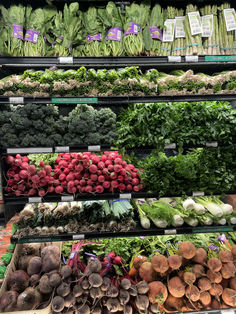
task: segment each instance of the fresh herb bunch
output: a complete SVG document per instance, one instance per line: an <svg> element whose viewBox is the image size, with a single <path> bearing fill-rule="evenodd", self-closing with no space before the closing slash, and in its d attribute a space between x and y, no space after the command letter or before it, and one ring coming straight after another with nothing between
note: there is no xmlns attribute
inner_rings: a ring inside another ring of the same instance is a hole
<svg viewBox="0 0 236 314"><path fill-rule="evenodd" d="M163 149L166 144L175 143L181 148L184 144L203 145L207 142L215 141L219 141L229 145L236 139L236 109L227 104L219 102L200 102L198 103L174 103L136 104L132 105L127 109L122 112L121 118L117 124L119 138L117 144L121 147L129 148L147 146L153 146L159 149Z"/></svg>
<svg viewBox="0 0 236 314"><path fill-rule="evenodd" d="M206 193L222 194L224 192L235 190L236 186L236 160L235 162L236 147L235 146L228 148L218 148L214 149L206 148L199 148L192 151L185 155L180 154L173 157L168 157L163 153L153 152L143 163L141 174L144 189L151 192L160 194L158 196L169 195L183 195L186 193L191 193L194 191L203 191Z"/></svg>

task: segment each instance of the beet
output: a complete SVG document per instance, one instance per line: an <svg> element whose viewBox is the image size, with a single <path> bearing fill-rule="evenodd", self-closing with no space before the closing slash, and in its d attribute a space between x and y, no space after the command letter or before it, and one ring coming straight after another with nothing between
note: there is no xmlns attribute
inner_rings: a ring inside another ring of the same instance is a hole
<svg viewBox="0 0 236 314"><path fill-rule="evenodd" d="M41 257L43 258L49 253L50 253L54 254L59 255L60 253L59 247L54 245L50 245L45 247L44 248L41 253Z"/></svg>
<svg viewBox="0 0 236 314"><path fill-rule="evenodd" d="M31 288L33 287L29 287L23 291L19 296L17 300L17 309L21 311L26 310L32 310L36 308L37 308L41 301L41 296L37 289Z"/></svg>
<svg viewBox="0 0 236 314"><path fill-rule="evenodd" d="M29 277L27 273L25 271L21 270L18 270L14 272L9 276L7 284L8 289L11 290L19 292L25 291L24 290L28 287L29 283Z"/></svg>
<svg viewBox="0 0 236 314"><path fill-rule="evenodd" d="M29 276L31 276L35 274L39 274L41 272L42 266L42 262L40 257L39 257L36 256L31 259L30 260L27 268L27 272Z"/></svg>
<svg viewBox="0 0 236 314"><path fill-rule="evenodd" d="M5 291L0 298L0 312L11 312L15 310L16 308L17 300L19 293L15 291Z"/></svg>
<svg viewBox="0 0 236 314"><path fill-rule="evenodd" d="M49 253L45 255L42 260L42 271L47 273L55 269L58 269L60 265L60 261L61 262L59 254L51 253Z"/></svg>
<svg viewBox="0 0 236 314"><path fill-rule="evenodd" d="M39 289L42 294L47 294L51 293L53 289L50 285L49 278L47 275L43 275L40 280L39 285Z"/></svg>
<svg viewBox="0 0 236 314"><path fill-rule="evenodd" d="M40 275L39 274L35 274L31 276L30 279L30 286L34 287L35 286L39 283L40 277Z"/></svg>

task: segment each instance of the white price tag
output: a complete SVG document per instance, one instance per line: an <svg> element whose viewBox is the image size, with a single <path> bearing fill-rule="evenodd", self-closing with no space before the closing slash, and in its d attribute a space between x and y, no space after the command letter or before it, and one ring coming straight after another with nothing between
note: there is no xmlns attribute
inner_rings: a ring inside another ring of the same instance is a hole
<svg viewBox="0 0 236 314"><path fill-rule="evenodd" d="M224 314L235 314L235 310L231 309L224 309L226 310L221 310L221 313Z"/></svg>
<svg viewBox="0 0 236 314"><path fill-rule="evenodd" d="M69 195L65 196L61 196L61 201L64 202L70 202L74 201L74 196L72 195Z"/></svg>
<svg viewBox="0 0 236 314"><path fill-rule="evenodd" d="M166 235L173 235L177 234L177 230L175 229L168 229L170 230L165 230L164 233Z"/></svg>
<svg viewBox="0 0 236 314"><path fill-rule="evenodd" d="M23 104L24 102L24 97L9 97L9 103L14 104Z"/></svg>
<svg viewBox="0 0 236 314"><path fill-rule="evenodd" d="M234 8L230 8L228 9L224 9L224 15L226 26L227 31L229 31L236 30L236 15L235 10Z"/></svg>
<svg viewBox="0 0 236 314"><path fill-rule="evenodd" d="M73 235L72 238L74 240L81 240L85 239L85 235L83 234L79 234L77 235Z"/></svg>
<svg viewBox="0 0 236 314"><path fill-rule="evenodd" d="M64 153L62 152L67 153L69 152L69 146L64 146L66 147L55 147L55 152L58 153Z"/></svg>
<svg viewBox="0 0 236 314"><path fill-rule="evenodd" d="M206 142L206 147L218 147L218 142L216 141L212 141L214 142Z"/></svg>
<svg viewBox="0 0 236 314"><path fill-rule="evenodd" d="M29 197L28 200L29 203L41 203L42 202L42 198L40 197Z"/></svg>
<svg viewBox="0 0 236 314"><path fill-rule="evenodd" d="M204 192L200 191L196 191L192 193L192 197L204 196L206 194Z"/></svg>
<svg viewBox="0 0 236 314"><path fill-rule="evenodd" d="M213 14L209 15L206 15L202 16L202 37L212 37L213 31Z"/></svg>
<svg viewBox="0 0 236 314"><path fill-rule="evenodd" d="M194 55L194 56L187 55L186 57L185 55L185 61L188 62L198 62L199 58L199 57Z"/></svg>
<svg viewBox="0 0 236 314"><path fill-rule="evenodd" d="M180 17L175 17L175 38L185 38L184 24L185 16L178 16Z"/></svg>
<svg viewBox="0 0 236 314"><path fill-rule="evenodd" d="M52 153L53 151L53 149L51 148L44 148L36 147L34 148L7 148L7 153L10 154L23 154L28 153L26 154L35 153Z"/></svg>
<svg viewBox="0 0 236 314"><path fill-rule="evenodd" d="M58 59L60 64L73 64L73 57L59 57Z"/></svg>
<svg viewBox="0 0 236 314"><path fill-rule="evenodd" d="M163 36L163 40L161 41L166 42L173 42L174 38L175 23L175 19L167 19L164 23L165 29L164 27Z"/></svg>
<svg viewBox="0 0 236 314"><path fill-rule="evenodd" d="M93 145L89 146L88 147L88 152L92 152L90 151L94 152L97 151L95 152L100 152L101 151L101 147L102 146L98 145L91 146Z"/></svg>
<svg viewBox="0 0 236 314"><path fill-rule="evenodd" d="M196 12L189 12L188 15L189 22L191 31L191 35L195 35L203 33L202 32L202 27L200 17L199 11L194 11Z"/></svg>
<svg viewBox="0 0 236 314"><path fill-rule="evenodd" d="M120 194L120 199L131 199L132 197L131 193L124 193Z"/></svg>
<svg viewBox="0 0 236 314"><path fill-rule="evenodd" d="M168 62L181 62L181 56L168 56Z"/></svg>
<svg viewBox="0 0 236 314"><path fill-rule="evenodd" d="M176 149L176 143L170 143L172 144L165 145L164 149Z"/></svg>

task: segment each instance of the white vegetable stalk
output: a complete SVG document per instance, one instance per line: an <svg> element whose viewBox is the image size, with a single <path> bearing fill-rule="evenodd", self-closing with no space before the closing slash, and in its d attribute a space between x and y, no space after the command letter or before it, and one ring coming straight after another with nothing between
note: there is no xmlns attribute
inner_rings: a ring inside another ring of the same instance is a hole
<svg viewBox="0 0 236 314"><path fill-rule="evenodd" d="M173 217L173 221L172 225L175 227L179 227L183 225L184 223L184 222L183 218L179 215L174 215Z"/></svg>
<svg viewBox="0 0 236 314"><path fill-rule="evenodd" d="M168 226L168 222L166 220L160 219L155 219L157 220L152 220L155 225L159 228L166 228Z"/></svg>
<svg viewBox="0 0 236 314"><path fill-rule="evenodd" d="M141 226L145 229L150 229L150 221L146 214L144 212L138 204L137 205L137 206L139 214L140 222Z"/></svg>
<svg viewBox="0 0 236 314"><path fill-rule="evenodd" d="M186 218L184 219L186 223L187 224L190 226L195 227L197 226L199 222L198 223L198 219L194 218Z"/></svg>
<svg viewBox="0 0 236 314"><path fill-rule="evenodd" d="M195 203L194 207L195 211L198 215L201 215L205 213L206 211L205 207L202 205L198 203Z"/></svg>
<svg viewBox="0 0 236 314"><path fill-rule="evenodd" d="M229 204L221 204L218 206L220 206L222 210L224 215L228 215L232 214L233 210L233 207Z"/></svg>
<svg viewBox="0 0 236 314"><path fill-rule="evenodd" d="M219 220L218 223L220 225L225 225L226 224L226 220L227 219L223 218Z"/></svg>
<svg viewBox="0 0 236 314"><path fill-rule="evenodd" d="M182 203L182 207L183 206L185 210L190 210L196 208L194 207L195 205L195 201L193 199L189 198L187 199Z"/></svg>
<svg viewBox="0 0 236 314"><path fill-rule="evenodd" d="M199 197L197 198L196 199L197 203L199 203L205 207L213 216L218 217L222 217L223 215L223 211L219 205L214 202L211 201L211 198L205 197Z"/></svg>
<svg viewBox="0 0 236 314"><path fill-rule="evenodd" d="M204 225L212 225L213 223L213 219L209 217L204 217L203 221Z"/></svg>
<svg viewBox="0 0 236 314"><path fill-rule="evenodd" d="M231 225L232 224L236 224L236 217L231 217L230 220Z"/></svg>

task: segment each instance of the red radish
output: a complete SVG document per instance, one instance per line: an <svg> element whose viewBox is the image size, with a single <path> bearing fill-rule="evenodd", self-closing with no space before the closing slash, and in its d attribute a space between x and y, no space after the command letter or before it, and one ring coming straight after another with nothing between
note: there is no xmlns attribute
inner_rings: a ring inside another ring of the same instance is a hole
<svg viewBox="0 0 236 314"><path fill-rule="evenodd" d="M111 187L114 188L118 188L119 184L117 181L112 181L111 183Z"/></svg>
<svg viewBox="0 0 236 314"><path fill-rule="evenodd" d="M21 170L19 173L19 177L23 179L24 179L28 178L28 174L26 170Z"/></svg>
<svg viewBox="0 0 236 314"><path fill-rule="evenodd" d="M76 175L75 173L75 179L80 180L82 179L82 175L77 173Z"/></svg>
<svg viewBox="0 0 236 314"><path fill-rule="evenodd" d="M108 254L109 258L114 259L116 255L115 254L114 252L111 252Z"/></svg>
<svg viewBox="0 0 236 314"><path fill-rule="evenodd" d="M21 167L22 168L26 170L28 169L29 165L27 162L22 162Z"/></svg>
<svg viewBox="0 0 236 314"><path fill-rule="evenodd" d="M70 181L74 180L75 177L73 173L69 173L66 177L66 181Z"/></svg>
<svg viewBox="0 0 236 314"><path fill-rule="evenodd" d="M96 187L96 192L99 193L103 193L104 191L104 190L103 186L99 185L97 186Z"/></svg>
<svg viewBox="0 0 236 314"><path fill-rule="evenodd" d="M41 166L39 167L44 167L44 162L41 160L39 164Z"/></svg>
<svg viewBox="0 0 236 314"><path fill-rule="evenodd" d="M110 160L106 160L105 162L105 166L109 167L107 166L112 165L113 165L112 161Z"/></svg>
<svg viewBox="0 0 236 314"><path fill-rule="evenodd" d="M127 162L126 161L122 161L122 166L125 167L127 166Z"/></svg>
<svg viewBox="0 0 236 314"><path fill-rule="evenodd" d="M92 174L90 177L93 182L94 180L94 182L98 180L98 176L96 174Z"/></svg>
<svg viewBox="0 0 236 314"><path fill-rule="evenodd" d="M16 196L21 196L21 194L22 194L20 190L16 190L15 193Z"/></svg>
<svg viewBox="0 0 236 314"><path fill-rule="evenodd" d="M47 190L48 193L53 193L54 191L54 187L50 186L49 186Z"/></svg>
<svg viewBox="0 0 236 314"><path fill-rule="evenodd" d="M121 175L119 175L117 179L119 182L123 182L124 181L124 177Z"/></svg>
<svg viewBox="0 0 236 314"><path fill-rule="evenodd" d="M71 159L70 154L64 154L63 159L67 161L70 161Z"/></svg>
<svg viewBox="0 0 236 314"><path fill-rule="evenodd" d="M139 192L139 186L134 186L133 189L135 192Z"/></svg>
<svg viewBox="0 0 236 314"><path fill-rule="evenodd" d="M52 167L50 165L46 165L44 168L44 169L48 175L49 174L50 174L52 170Z"/></svg>
<svg viewBox="0 0 236 314"><path fill-rule="evenodd" d="M30 165L27 170L28 170L28 172L32 175L36 173L36 167L34 165Z"/></svg>
<svg viewBox="0 0 236 314"><path fill-rule="evenodd" d="M113 263L116 265L121 265L123 262L121 257L120 256L116 256L115 258L114 256Z"/></svg>
<svg viewBox="0 0 236 314"><path fill-rule="evenodd" d="M42 197L45 195L45 191L44 190L40 190L38 193L39 196Z"/></svg>
<svg viewBox="0 0 236 314"><path fill-rule="evenodd" d="M100 158L101 161L104 162L107 160L107 156L106 155L102 155Z"/></svg>
<svg viewBox="0 0 236 314"><path fill-rule="evenodd" d="M79 185L79 180L74 180L74 184L75 186Z"/></svg>
<svg viewBox="0 0 236 314"><path fill-rule="evenodd" d="M105 163L103 161L99 161L101 162L98 162L98 167L99 169L103 169L105 167Z"/></svg>
<svg viewBox="0 0 236 314"><path fill-rule="evenodd" d="M114 172L119 173L121 171L122 167L121 165L115 165L114 168ZM109 170L109 167L108 168Z"/></svg>
<svg viewBox="0 0 236 314"><path fill-rule="evenodd" d="M37 183L41 182L40 181L40 179L38 175L35 175L31 177L32 182Z"/></svg>
<svg viewBox="0 0 236 314"><path fill-rule="evenodd" d="M133 178L135 179L132 179L132 185L136 186L137 185L139 184L139 180L137 178Z"/></svg>
<svg viewBox="0 0 236 314"><path fill-rule="evenodd" d="M90 178L90 174L88 173L84 173L84 179L89 179Z"/></svg>
<svg viewBox="0 0 236 314"><path fill-rule="evenodd" d="M67 181L62 181L61 184L64 188L65 187L67 186Z"/></svg>
<svg viewBox="0 0 236 314"><path fill-rule="evenodd" d="M110 182L109 181L105 181L104 183L103 181L103 186L106 190L107 189L110 187Z"/></svg>
<svg viewBox="0 0 236 314"><path fill-rule="evenodd" d="M123 184L119 184L119 188L118 186L119 191L124 191L126 188L125 184L121 183Z"/></svg>
<svg viewBox="0 0 236 314"><path fill-rule="evenodd" d="M113 172L114 168L113 165L109 164L111 165L108 165L108 171Z"/></svg>
<svg viewBox="0 0 236 314"><path fill-rule="evenodd" d="M64 170L64 174L68 175L70 172L69 168L65 168Z"/></svg>
<svg viewBox="0 0 236 314"><path fill-rule="evenodd" d="M115 160L115 159L117 156L118 155L114 152L113 152L109 154L108 159L111 160Z"/></svg>
<svg viewBox="0 0 236 314"><path fill-rule="evenodd" d="M81 181L80 179L80 184L81 186L85 186L86 184L86 182L83 178Z"/></svg>
<svg viewBox="0 0 236 314"><path fill-rule="evenodd" d="M66 175L63 173L59 175L59 180L62 181L66 180Z"/></svg>
<svg viewBox="0 0 236 314"><path fill-rule="evenodd" d="M113 172L110 174L110 176L112 179L113 180L117 179L118 175L117 177L117 173Z"/></svg>
<svg viewBox="0 0 236 314"><path fill-rule="evenodd" d="M95 164L99 163L100 159L99 156L95 155L93 155L91 159L93 163L94 164Z"/></svg>
<svg viewBox="0 0 236 314"><path fill-rule="evenodd" d="M127 184L129 185L126 185L126 191L130 192L134 189L133 188L131 184Z"/></svg>
<svg viewBox="0 0 236 314"><path fill-rule="evenodd" d="M88 193L92 193L93 189L92 190L92 186L88 185L85 187L85 192Z"/></svg>
<svg viewBox="0 0 236 314"><path fill-rule="evenodd" d="M36 195L37 192L36 189L30 189L28 193L29 196L32 196Z"/></svg>
<svg viewBox="0 0 236 314"><path fill-rule="evenodd" d="M38 172L38 176L41 177L45 177L46 175L46 171L45 170L41 170Z"/></svg>
<svg viewBox="0 0 236 314"><path fill-rule="evenodd" d="M91 186L95 183L90 179L88 180L87 181L87 185L91 185Z"/></svg>
<svg viewBox="0 0 236 314"><path fill-rule="evenodd" d="M80 172L83 171L84 168L82 164L80 164L76 166L75 169L76 172Z"/></svg>
<svg viewBox="0 0 236 314"><path fill-rule="evenodd" d="M10 186L12 186L14 184L14 180L11 179L7 181L7 185Z"/></svg>
<svg viewBox="0 0 236 314"><path fill-rule="evenodd" d="M123 167L120 172L120 175L125 176L126 175L126 171Z"/></svg>
<svg viewBox="0 0 236 314"><path fill-rule="evenodd" d="M66 161L62 160L60 160L58 164L59 164L60 168L65 168L69 165L68 164Z"/></svg>
<svg viewBox="0 0 236 314"><path fill-rule="evenodd" d="M15 165L20 166L21 166L22 162L20 159L15 159Z"/></svg>
<svg viewBox="0 0 236 314"><path fill-rule="evenodd" d="M101 175L98 177L98 181L101 182L105 182L105 177Z"/></svg>
<svg viewBox="0 0 236 314"><path fill-rule="evenodd" d="M67 188L73 188L74 186L74 181L69 181L67 186L69 187Z"/></svg>
<svg viewBox="0 0 236 314"><path fill-rule="evenodd" d="M22 159L22 161L28 163L29 162L29 158L27 156L23 156Z"/></svg>
<svg viewBox="0 0 236 314"><path fill-rule="evenodd" d="M54 186L59 186L60 184L59 180L54 180L53 183Z"/></svg>
<svg viewBox="0 0 236 314"><path fill-rule="evenodd" d="M63 193L63 187L59 185L57 187L56 185L55 192L55 193L59 194Z"/></svg>
<svg viewBox="0 0 236 314"><path fill-rule="evenodd" d="M78 165L79 161L76 159L72 159L71 164L74 166Z"/></svg>
<svg viewBox="0 0 236 314"><path fill-rule="evenodd" d="M132 172L131 175L132 178L137 178L138 176L139 175L135 172Z"/></svg>
<svg viewBox="0 0 236 314"><path fill-rule="evenodd" d="M91 166L90 164L89 171L91 173L96 173L97 171L97 166L93 164Z"/></svg>
<svg viewBox="0 0 236 314"><path fill-rule="evenodd" d="M12 156L8 155L6 158L6 163L9 164L13 164L15 160L16 159Z"/></svg>
<svg viewBox="0 0 236 314"><path fill-rule="evenodd" d="M122 165L122 159L120 158L115 158L114 163L118 165Z"/></svg>

